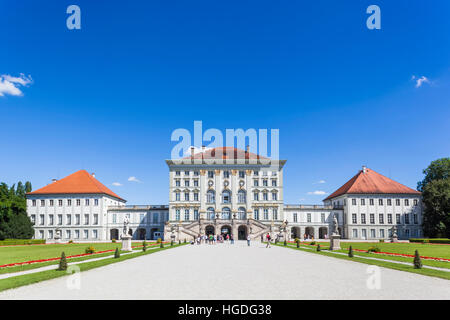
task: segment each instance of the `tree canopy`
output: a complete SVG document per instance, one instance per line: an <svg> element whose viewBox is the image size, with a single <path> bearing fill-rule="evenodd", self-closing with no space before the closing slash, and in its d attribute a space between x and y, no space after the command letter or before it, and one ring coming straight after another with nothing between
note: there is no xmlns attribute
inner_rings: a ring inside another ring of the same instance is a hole
<svg viewBox="0 0 450 320"><path fill-rule="evenodd" d="M31 183L27 182L24 184L18 181L17 186L15 184L10 187L5 183L0 183L0 240L7 239L30 239L34 233L32 224L26 212L26 201L25 194L31 191Z"/></svg>
<svg viewBox="0 0 450 320"><path fill-rule="evenodd" d="M450 158L442 158L432 162L423 172L425 175L424 179L418 183L418 190L422 192L424 206L423 227L425 235L429 237L450 237Z"/></svg>

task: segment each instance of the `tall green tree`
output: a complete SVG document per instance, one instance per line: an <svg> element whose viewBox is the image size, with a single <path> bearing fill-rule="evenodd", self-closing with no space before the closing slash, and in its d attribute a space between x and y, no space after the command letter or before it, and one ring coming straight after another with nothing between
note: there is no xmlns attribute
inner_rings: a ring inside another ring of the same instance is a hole
<svg viewBox="0 0 450 320"><path fill-rule="evenodd" d="M418 183L418 190L422 192L424 206L423 227L425 236L432 237L450 237L450 158L442 158L432 162L423 172L425 175L424 179Z"/></svg>
<svg viewBox="0 0 450 320"><path fill-rule="evenodd" d="M20 182L16 186L14 185L10 187L5 183L0 183L0 240L7 239L30 239L34 233L32 224L26 212L26 200L25 196L27 188L31 188L31 183L27 182L25 186Z"/></svg>
<svg viewBox="0 0 450 320"><path fill-rule="evenodd" d="M32 187L31 182L27 181L25 184L25 192L27 193L32 191Z"/></svg>

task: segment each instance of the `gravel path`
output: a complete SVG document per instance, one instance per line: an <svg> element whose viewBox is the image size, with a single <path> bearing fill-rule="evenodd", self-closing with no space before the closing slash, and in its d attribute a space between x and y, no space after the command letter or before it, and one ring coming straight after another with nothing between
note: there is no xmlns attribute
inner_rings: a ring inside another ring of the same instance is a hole
<svg viewBox="0 0 450 320"><path fill-rule="evenodd" d="M67 282L74 283L71 277L60 278L1 292L0 299L450 299L450 281L390 269L380 268L380 289L368 289L367 280L374 275L367 272L374 266L278 247L266 248L258 242L253 242L251 247L247 247L246 242L238 242L234 245L226 244L193 246L188 245L147 255L80 273L81 289L68 289Z"/></svg>

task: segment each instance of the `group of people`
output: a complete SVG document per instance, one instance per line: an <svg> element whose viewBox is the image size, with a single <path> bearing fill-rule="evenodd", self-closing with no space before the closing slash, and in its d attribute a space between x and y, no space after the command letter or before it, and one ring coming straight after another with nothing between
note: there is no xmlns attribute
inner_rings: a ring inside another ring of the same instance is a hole
<svg viewBox="0 0 450 320"><path fill-rule="evenodd" d="M234 239L233 235L229 234L225 234L215 235L211 234L207 235L201 235L199 234L195 240L195 242L198 245L203 244L207 244L214 245L217 243L222 243L226 242L227 243L234 244ZM249 234L247 237L247 243L249 247L250 245L250 241L251 239ZM191 242L191 244L194 244L194 242Z"/></svg>
<svg viewBox="0 0 450 320"><path fill-rule="evenodd" d="M222 243L226 242L232 244L234 244L234 239L232 235L226 234L216 235L211 234L207 235L198 235L196 239L196 244L200 245L201 243L213 245L217 243Z"/></svg>
<svg viewBox="0 0 450 320"><path fill-rule="evenodd" d="M314 236L312 235L306 234L305 233L303 237L305 241L306 240L314 240Z"/></svg>

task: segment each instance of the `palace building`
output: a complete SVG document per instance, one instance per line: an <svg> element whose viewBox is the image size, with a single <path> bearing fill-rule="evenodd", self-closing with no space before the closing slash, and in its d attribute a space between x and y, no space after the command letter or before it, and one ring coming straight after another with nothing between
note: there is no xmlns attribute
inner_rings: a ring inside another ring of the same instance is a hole
<svg viewBox="0 0 450 320"><path fill-rule="evenodd" d="M130 233L135 240L153 240L159 238L189 241L200 234L232 234L235 239L258 238L268 232L274 236L278 233L288 240L309 238L326 239L332 231L333 217L337 218L341 237L345 239L365 240L388 239L393 226L397 227L399 238L422 237L422 206L420 193L365 167L342 186L323 200L324 205L291 205L283 203L283 170L286 160L274 161L250 152L231 147L192 151L190 156L179 160L165 160L169 170L169 205L125 205L126 201L106 187L91 174L84 170L78 171L60 180L55 180L46 186L27 194L27 213L34 224L35 238L53 240L57 231L63 241L103 241L120 238L125 217L129 218Z"/></svg>

